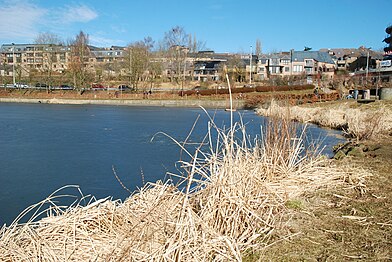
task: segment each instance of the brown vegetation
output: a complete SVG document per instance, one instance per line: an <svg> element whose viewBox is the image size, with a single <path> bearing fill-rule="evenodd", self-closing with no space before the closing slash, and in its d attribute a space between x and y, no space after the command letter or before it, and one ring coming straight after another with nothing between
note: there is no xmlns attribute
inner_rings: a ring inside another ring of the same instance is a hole
<svg viewBox="0 0 392 262"><path fill-rule="evenodd" d="M352 167L363 168L369 175L365 184L354 191L341 187L322 189L305 194L296 199L287 203L287 207L292 210L292 216L285 227L278 228L271 240L273 243L270 248L262 250L253 250L245 257L245 261L359 261L388 261L392 259L391 245L392 228L391 219L392 213L391 198L392 190L390 181L392 172L391 114L392 104L386 100L368 104L361 104L354 101L341 101L289 107L272 103L269 109L261 108L258 113L279 116L287 115L288 109L293 120L316 123L326 126L344 129L347 135L355 139L335 148L337 154L334 163L342 168ZM296 237L284 238L289 232Z"/></svg>
<svg viewBox="0 0 392 262"><path fill-rule="evenodd" d="M288 85L284 86L257 86L254 88L250 87L234 88L230 91L234 94L258 92L276 92L291 91L308 90L312 90L316 87L313 85ZM179 95L181 96L186 95L201 95L206 96L222 94L229 94L229 89L225 88L224 89L220 89L216 88L217 89L209 89L193 90L179 91Z"/></svg>
<svg viewBox="0 0 392 262"><path fill-rule="evenodd" d="M301 105L290 106L290 119L304 123L310 122L322 126L337 129L341 129L347 137L359 140L371 139L381 135L389 135L392 131L392 104L387 101L379 101L368 104L362 104L355 101L337 101L339 102L319 103L315 106ZM259 114L267 116L280 116L288 110L286 105L280 104L277 101L273 101L265 107L260 107L257 111Z"/></svg>
<svg viewBox="0 0 392 262"><path fill-rule="evenodd" d="M339 168L323 156L304 151L303 137L292 137L293 131L287 121L279 120L267 126L263 134L264 140L250 140L243 125L236 124L228 131L220 130L211 119L205 143L210 144L210 150L202 151L200 146L194 153L188 152L182 144L178 143L184 152L190 157L190 161L181 161L183 172L180 176L183 182L177 186L169 182L148 184L133 194L123 202L106 199L91 202L85 206L77 204L65 209L53 204L54 195L44 201L52 204L48 210L48 217L23 224L17 220L11 225L0 230L0 261L67 261L118 260L137 261L240 261L249 257L251 250L267 250L274 243L299 234L285 232L277 238L275 232L281 228L283 222L288 223L290 207L304 194L311 194L322 188L345 185L360 190L364 188L363 179L366 174L361 169Z"/></svg>

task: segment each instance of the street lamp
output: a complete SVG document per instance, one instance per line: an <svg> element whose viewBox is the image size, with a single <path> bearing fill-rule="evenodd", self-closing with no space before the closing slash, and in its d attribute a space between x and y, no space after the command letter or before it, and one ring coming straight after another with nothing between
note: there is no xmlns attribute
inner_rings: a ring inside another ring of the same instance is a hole
<svg viewBox="0 0 392 262"><path fill-rule="evenodd" d="M12 44L13 60L13 86L15 87L16 84L15 79L15 45L13 42Z"/></svg>
<svg viewBox="0 0 392 262"><path fill-rule="evenodd" d="M369 54L371 47L367 48L367 54L366 69L366 85L368 80L369 65Z"/></svg>
<svg viewBox="0 0 392 262"><path fill-rule="evenodd" d="M252 44L250 47L250 78L249 83L251 86L252 80Z"/></svg>

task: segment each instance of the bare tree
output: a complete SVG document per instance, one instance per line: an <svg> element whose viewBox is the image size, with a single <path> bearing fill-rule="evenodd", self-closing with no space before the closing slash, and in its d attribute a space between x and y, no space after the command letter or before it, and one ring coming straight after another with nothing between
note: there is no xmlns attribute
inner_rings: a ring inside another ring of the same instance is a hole
<svg viewBox="0 0 392 262"><path fill-rule="evenodd" d="M142 80L143 76L148 69L150 49L152 46L152 40L149 38L144 41L135 42L127 46L125 63L128 73L129 81L130 85L137 89L139 81Z"/></svg>
<svg viewBox="0 0 392 262"><path fill-rule="evenodd" d="M150 58L149 67L149 79L148 79L150 83L150 89L152 89L153 83L156 82L157 82L158 76L161 75L163 67L162 62L158 59L154 59Z"/></svg>
<svg viewBox="0 0 392 262"><path fill-rule="evenodd" d="M39 45L43 45L43 59L44 65L43 69L45 74L46 74L46 81L44 81L48 84L47 88L47 92L49 92L49 86L52 85L52 81L53 65L57 60L57 47L63 44L63 42L59 36L55 34L49 32L45 32L43 33L39 33L37 37L35 38L34 43Z"/></svg>
<svg viewBox="0 0 392 262"><path fill-rule="evenodd" d="M166 32L164 38L164 42L163 42L166 53L169 60L169 65L170 75L174 75L170 80L175 80L177 84L179 83L182 75L183 75L183 81L185 77L186 65L186 58L189 51L189 46L188 48L189 40L189 36L182 27L177 26Z"/></svg>
<svg viewBox="0 0 392 262"><path fill-rule="evenodd" d="M63 45L64 43L61 38L57 35L53 33L47 32L42 32L44 33L39 33L37 37L35 38L34 43L36 44L40 44Z"/></svg>
<svg viewBox="0 0 392 262"><path fill-rule="evenodd" d="M227 71L228 69L229 74L233 80L237 82L241 82L245 81L245 74L246 74L245 70L246 66L241 58L237 55L235 55L229 59L227 64L228 68Z"/></svg>
<svg viewBox="0 0 392 262"><path fill-rule="evenodd" d="M90 50L88 46L89 42L89 36L82 31L80 31L73 40L70 41L69 45L71 49L70 55L71 55L70 59L69 68L72 74L75 88L81 88L85 86L87 82L88 73L86 68L88 63Z"/></svg>
<svg viewBox="0 0 392 262"><path fill-rule="evenodd" d="M206 49L206 43L203 41L197 40L195 33L192 37L192 35L189 35L188 44L189 52L192 53L197 53Z"/></svg>
<svg viewBox="0 0 392 262"><path fill-rule="evenodd" d="M257 38L255 48L255 52L258 57L262 54L262 44L259 38L258 40Z"/></svg>

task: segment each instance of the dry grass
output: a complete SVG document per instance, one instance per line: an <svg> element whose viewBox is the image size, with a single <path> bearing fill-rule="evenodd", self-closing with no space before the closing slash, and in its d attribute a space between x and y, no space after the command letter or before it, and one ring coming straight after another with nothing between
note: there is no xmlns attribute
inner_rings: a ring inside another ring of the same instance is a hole
<svg viewBox="0 0 392 262"><path fill-rule="evenodd" d="M362 140L371 139L379 135L386 135L392 132L392 104L387 102L378 101L374 103L376 104L362 105L356 102L344 102L324 103L313 105L293 106L289 108L290 112L290 119L301 122L306 123L308 122L331 128L343 130L347 137L354 138L358 140ZM278 104L276 101L272 101L269 108L259 108L257 113L267 116L276 116L280 117L288 110L287 106Z"/></svg>
<svg viewBox="0 0 392 262"><path fill-rule="evenodd" d="M18 219L8 227L3 227L0 232L0 261L204 261L241 261L245 250L266 248L271 244L269 240L272 233L280 225L287 211L286 202L308 192L312 192L321 187L333 186L348 182L356 186L364 187L362 182L363 172L356 170L345 170L336 167L327 159L320 155L304 154L303 137L293 137L293 131L287 121L276 121L268 126L262 133L263 139L250 139L246 133L245 126L240 123L235 124L228 130L219 129L211 119L208 132L204 143L210 145L208 150L201 146L193 153L186 150L185 145L180 145L191 160L180 162L183 169L181 185L174 185L170 181L150 183L134 193L123 202L106 199L90 201L87 205L76 203L67 208L56 206L54 201L58 192L44 201L52 204L46 217L35 222L34 218L27 223L20 223Z"/></svg>

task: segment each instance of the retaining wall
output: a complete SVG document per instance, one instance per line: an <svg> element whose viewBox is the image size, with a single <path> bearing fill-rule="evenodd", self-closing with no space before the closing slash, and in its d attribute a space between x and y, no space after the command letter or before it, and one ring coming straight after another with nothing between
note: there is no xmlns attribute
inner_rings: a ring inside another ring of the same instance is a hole
<svg viewBox="0 0 392 262"><path fill-rule="evenodd" d="M221 108L223 109L231 107L228 101L220 100L193 100L189 99L177 100L147 100L149 99L141 100L122 100L118 99L114 100L90 100L68 99L37 99L15 98L0 98L0 102L19 103L31 103L54 104L67 104L82 105L86 104L99 105L111 105L134 106L150 106L173 107L199 107L201 106L205 108ZM245 102L242 100L233 100L233 107L236 109L240 109L244 108Z"/></svg>

